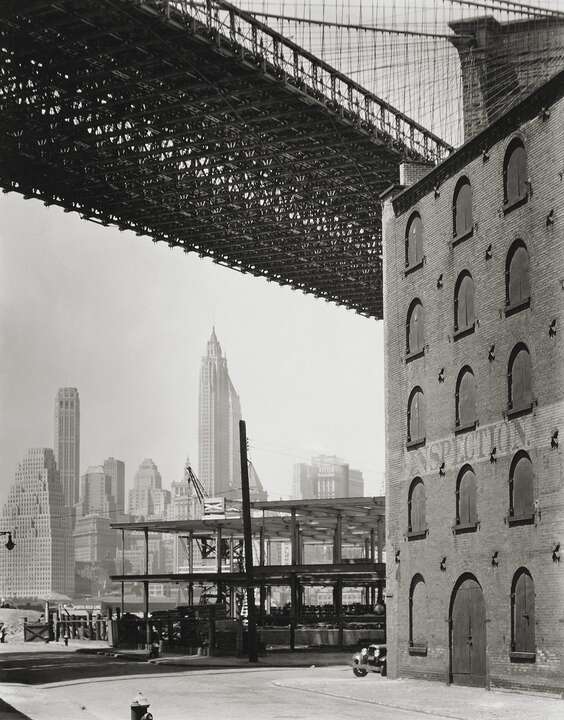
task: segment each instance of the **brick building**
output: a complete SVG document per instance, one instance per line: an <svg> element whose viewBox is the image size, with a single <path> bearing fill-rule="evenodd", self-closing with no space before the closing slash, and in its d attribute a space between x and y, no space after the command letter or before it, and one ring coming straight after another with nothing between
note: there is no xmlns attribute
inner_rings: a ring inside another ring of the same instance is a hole
<svg viewBox="0 0 564 720"><path fill-rule="evenodd" d="M564 547L564 468L562 450L564 420L564 73L560 73L479 133L436 168L404 167L400 184L383 195L387 456L387 569L388 674L418 676L459 683L564 690L564 563L559 560Z"/></svg>

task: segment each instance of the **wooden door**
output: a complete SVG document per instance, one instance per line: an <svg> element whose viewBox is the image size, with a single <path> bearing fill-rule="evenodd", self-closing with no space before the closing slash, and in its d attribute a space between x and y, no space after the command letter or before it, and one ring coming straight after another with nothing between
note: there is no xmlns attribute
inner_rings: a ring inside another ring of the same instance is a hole
<svg viewBox="0 0 564 720"><path fill-rule="evenodd" d="M459 684L484 686L486 678L486 641L485 606L482 590L477 581L469 578L463 582L457 590L452 606L451 627L451 677L453 682Z"/></svg>

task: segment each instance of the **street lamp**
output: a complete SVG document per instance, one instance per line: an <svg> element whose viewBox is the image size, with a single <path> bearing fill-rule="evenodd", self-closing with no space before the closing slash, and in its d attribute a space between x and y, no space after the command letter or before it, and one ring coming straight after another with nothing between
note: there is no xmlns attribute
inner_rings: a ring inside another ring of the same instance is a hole
<svg viewBox="0 0 564 720"><path fill-rule="evenodd" d="M5 547L10 551L14 549L15 545L12 538L12 532L10 531L0 531L0 535L4 535L3 536L7 535L8 539L6 543L5 542Z"/></svg>

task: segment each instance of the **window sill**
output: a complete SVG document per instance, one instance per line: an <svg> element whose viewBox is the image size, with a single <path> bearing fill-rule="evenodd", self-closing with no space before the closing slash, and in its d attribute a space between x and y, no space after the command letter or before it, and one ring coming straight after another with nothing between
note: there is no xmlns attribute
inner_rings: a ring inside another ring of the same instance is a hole
<svg viewBox="0 0 564 720"><path fill-rule="evenodd" d="M411 362L424 356L425 352L424 348L414 353L406 353L406 355L405 360L406 364Z"/></svg>
<svg viewBox="0 0 564 720"><path fill-rule="evenodd" d="M457 425L454 432L456 436L457 435L465 433L470 431L474 431L478 425L478 421L476 420L470 423L463 425Z"/></svg>
<svg viewBox="0 0 564 720"><path fill-rule="evenodd" d="M505 317L509 317L521 311L530 307L530 297L525 300L519 303L511 305L506 305L505 312Z"/></svg>
<svg viewBox="0 0 564 720"><path fill-rule="evenodd" d="M532 401L530 404L524 407L518 408L511 408L507 410L506 415L507 419L514 419L522 416L528 414L532 413L534 405Z"/></svg>
<svg viewBox="0 0 564 720"><path fill-rule="evenodd" d="M512 651L509 653L510 661L513 662L532 663L536 662L536 652Z"/></svg>
<svg viewBox="0 0 564 720"><path fill-rule="evenodd" d="M469 238L473 236L474 231L473 227L464 233L460 235L455 235L450 242L451 249L460 243Z"/></svg>
<svg viewBox="0 0 564 720"><path fill-rule="evenodd" d="M411 266L407 266L405 269L405 276L407 276L410 274L423 267L424 263L424 257L422 260L415 264Z"/></svg>
<svg viewBox="0 0 564 720"><path fill-rule="evenodd" d="M409 450L416 449L416 448L424 446L426 442L426 438L424 436L424 438L412 440L408 440L406 443L406 449Z"/></svg>
<svg viewBox="0 0 564 720"><path fill-rule="evenodd" d="M406 536L409 541L415 541L421 539L425 539L428 533L428 528L422 530L412 531L408 531Z"/></svg>
<svg viewBox="0 0 564 720"><path fill-rule="evenodd" d="M504 216L506 215L515 209L527 203L528 199L528 194L525 195L517 199L510 202L506 202L503 207L503 212Z"/></svg>
<svg viewBox="0 0 564 720"><path fill-rule="evenodd" d="M427 644L414 644L410 643L408 650L408 654L412 656L427 656L427 650L428 652Z"/></svg>
<svg viewBox="0 0 564 720"><path fill-rule="evenodd" d="M468 335L473 333L475 330L475 322L472 325L466 328L460 329L455 330L453 336L454 342Z"/></svg>
<svg viewBox="0 0 564 720"><path fill-rule="evenodd" d="M477 530L479 523L480 522L476 521L472 523L459 523L455 524L452 528L454 534L461 534L465 533L474 532Z"/></svg>
<svg viewBox="0 0 564 720"><path fill-rule="evenodd" d="M522 515L514 515L510 512L507 516L507 522L509 526L513 526L526 525L534 524L535 518L535 514L534 512Z"/></svg>

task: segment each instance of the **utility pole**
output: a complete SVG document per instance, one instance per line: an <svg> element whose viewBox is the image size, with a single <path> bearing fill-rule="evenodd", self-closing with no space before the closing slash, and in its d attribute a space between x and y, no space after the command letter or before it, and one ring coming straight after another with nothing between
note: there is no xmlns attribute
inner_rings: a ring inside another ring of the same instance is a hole
<svg viewBox="0 0 564 720"><path fill-rule="evenodd" d="M244 420L239 420L240 447L242 502L242 512L244 543L245 564L247 587L248 625L247 645L249 662L258 662L257 641L256 614L253 579L252 533L251 522L250 497L248 467L246 430L246 424Z"/></svg>

